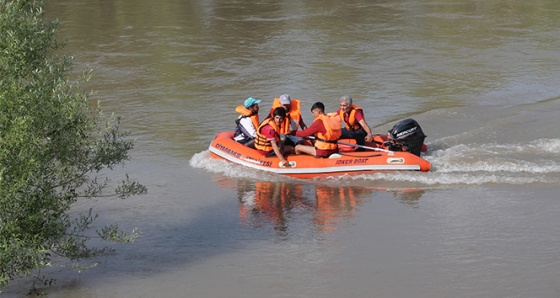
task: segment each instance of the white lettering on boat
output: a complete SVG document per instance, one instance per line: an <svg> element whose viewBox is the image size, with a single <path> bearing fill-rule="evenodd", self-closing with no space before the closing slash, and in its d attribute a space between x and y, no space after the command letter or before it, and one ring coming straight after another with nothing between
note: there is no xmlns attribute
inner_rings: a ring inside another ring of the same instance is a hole
<svg viewBox="0 0 560 298"><path fill-rule="evenodd" d="M237 158L240 158L241 156L241 154L229 148L224 146L219 143L217 143L216 146L217 149L227 153L228 154L232 155Z"/></svg>
<svg viewBox="0 0 560 298"><path fill-rule="evenodd" d="M413 127L409 129L401 132L396 135L398 139L399 138L406 136L406 135L414 133L417 129L417 127Z"/></svg>
<svg viewBox="0 0 560 298"><path fill-rule="evenodd" d="M246 161L257 164L268 167L272 166L272 162L268 161L259 160L254 158L250 156L246 156L245 159Z"/></svg>

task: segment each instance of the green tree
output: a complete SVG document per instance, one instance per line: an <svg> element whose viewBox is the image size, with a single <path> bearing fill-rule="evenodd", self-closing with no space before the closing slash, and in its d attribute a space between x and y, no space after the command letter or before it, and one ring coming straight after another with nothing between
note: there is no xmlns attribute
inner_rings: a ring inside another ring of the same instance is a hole
<svg viewBox="0 0 560 298"><path fill-rule="evenodd" d="M0 290L13 279L34 274L39 275L40 269L50 265L51 259L54 255L65 257L78 264L109 249L92 247L87 242L95 237L114 242L131 242L137 235L136 231L129 232L121 231L117 225L107 227L91 232L90 225L97 216L91 209L85 214L72 215L71 206L80 200L110 196L125 198L132 195L146 193L146 187L124 176L122 182L113 182L109 177L117 174L111 171L117 166L123 166L133 145L125 133L119 131L119 118L103 116L98 104L92 104L84 87L91 74L85 71L76 81L70 81L72 58L60 54L64 44L58 41L58 22L45 20L43 14L44 1L22 0L0 0Z"/></svg>

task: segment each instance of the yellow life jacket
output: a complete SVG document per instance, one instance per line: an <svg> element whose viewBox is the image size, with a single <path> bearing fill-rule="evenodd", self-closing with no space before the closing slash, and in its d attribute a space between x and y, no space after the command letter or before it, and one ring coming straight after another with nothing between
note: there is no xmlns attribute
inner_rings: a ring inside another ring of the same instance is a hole
<svg viewBox="0 0 560 298"><path fill-rule="evenodd" d="M301 117L300 104L300 100L296 99L292 99L290 103L290 110L286 112L286 116L283 122L280 127L280 132L278 133L284 134L288 134L292 131L296 131L299 125ZM279 98L275 98L272 107L268 116L268 118L273 118L273 111L278 107L284 107L281 103Z"/></svg>
<svg viewBox="0 0 560 298"><path fill-rule="evenodd" d="M324 134L321 132L317 133L316 140L314 145L317 149L326 150L335 150L338 148L337 141L340 138L342 131L341 132L342 121L339 115L335 113L330 113L318 116L314 121L322 121L325 128L327 132Z"/></svg>
<svg viewBox="0 0 560 298"><path fill-rule="evenodd" d="M349 114L348 121L345 120L344 113L341 108L339 114L340 118L345 122L346 129L352 132L354 132L362 128L362 126L357 122L355 118L355 114L357 110L364 110L360 107L355 105L351 105L351 110Z"/></svg>
<svg viewBox="0 0 560 298"><path fill-rule="evenodd" d="M241 115L241 118L246 117L250 117L251 120L255 128L258 128L259 126L260 121L259 116L258 114L252 114L252 111L248 109L244 106L237 106L235 111Z"/></svg>
<svg viewBox="0 0 560 298"><path fill-rule="evenodd" d="M275 131L275 139L277 143L280 141L280 137L278 132L280 128L276 124L273 119L269 118L266 118L260 125L257 130L257 135L254 142L255 148L262 151L269 152L273 150L271 143L262 133L261 131L263 127L267 125L271 125Z"/></svg>

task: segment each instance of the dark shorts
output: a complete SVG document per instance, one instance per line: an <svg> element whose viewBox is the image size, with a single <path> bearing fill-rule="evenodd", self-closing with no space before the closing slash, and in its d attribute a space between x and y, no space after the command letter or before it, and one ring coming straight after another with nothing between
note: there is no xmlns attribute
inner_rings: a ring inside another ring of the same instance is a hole
<svg viewBox="0 0 560 298"><path fill-rule="evenodd" d="M284 137L284 143L285 145L294 147L296 145L303 142L303 138L301 137L294 136L290 135L280 135Z"/></svg>
<svg viewBox="0 0 560 298"><path fill-rule="evenodd" d="M358 145L362 145L362 147L365 143L365 138L367 134L364 129L360 129L354 132L352 132L348 130L345 128L342 129L342 134L340 138L348 138L355 139Z"/></svg>

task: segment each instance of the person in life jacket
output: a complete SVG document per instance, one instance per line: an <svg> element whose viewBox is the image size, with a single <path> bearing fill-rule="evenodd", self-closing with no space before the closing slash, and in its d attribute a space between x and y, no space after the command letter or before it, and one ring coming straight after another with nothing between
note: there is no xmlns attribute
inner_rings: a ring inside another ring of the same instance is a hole
<svg viewBox="0 0 560 298"><path fill-rule="evenodd" d="M298 154L304 153L318 157L327 157L332 154L338 152L338 148L337 141L340 137L342 132L341 131L342 121L338 114L334 113L328 114L324 113L325 108L323 103L319 102L316 102L311 109L312 114L315 119L311 126L304 130L296 132L296 136L302 137L315 136L314 146L299 144L295 146L295 153Z"/></svg>
<svg viewBox="0 0 560 298"><path fill-rule="evenodd" d="M340 99L340 107L336 112L344 122L345 126L342 130L342 134L341 138L349 138L356 139L357 145L363 146L367 142L371 142L373 138L371 130L365 119L362 108L352 104L352 97L344 95Z"/></svg>
<svg viewBox="0 0 560 298"><path fill-rule="evenodd" d="M254 140L260 123L258 112L259 112L259 106L258 104L262 101L257 99L250 97L244 101L244 105L236 107L236 112L240 114L240 115L235 122L237 126L234 133L234 140L246 146L253 147Z"/></svg>
<svg viewBox="0 0 560 298"><path fill-rule="evenodd" d="M265 119L260 125L257 130L257 134L254 143L255 147L260 154L267 156L272 156L276 155L280 160L282 166L289 166L288 161L284 158L284 154L288 154L293 153L293 146L284 145L280 137L280 126L286 116L286 112L284 108L278 107L273 112L273 117Z"/></svg>
<svg viewBox="0 0 560 298"><path fill-rule="evenodd" d="M296 143L303 142L303 139L294 136L295 131L297 131L299 127L306 130L307 126L304 122L301 113L300 104L300 100L296 99L291 99L290 95L286 94L282 94L279 98L275 98L271 109L268 117L272 117L272 113L275 108L279 107L283 107L286 111L286 117L283 122L280 126L280 133L285 140L285 144L295 146Z"/></svg>

